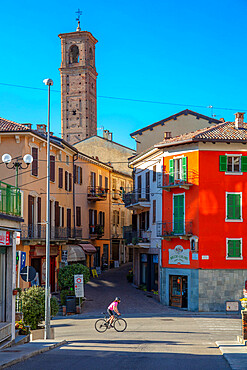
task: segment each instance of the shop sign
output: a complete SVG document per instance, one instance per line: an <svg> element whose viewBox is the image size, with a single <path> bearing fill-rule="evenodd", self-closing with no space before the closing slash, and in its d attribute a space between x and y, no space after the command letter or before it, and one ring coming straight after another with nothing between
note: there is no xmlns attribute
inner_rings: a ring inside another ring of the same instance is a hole
<svg viewBox="0 0 247 370"><path fill-rule="evenodd" d="M10 245L10 233L8 231L0 230L0 245Z"/></svg>
<svg viewBox="0 0 247 370"><path fill-rule="evenodd" d="M188 249L184 249L181 245L177 245L174 249L169 249L169 264L182 264L186 265L190 264L189 254L190 250Z"/></svg>
<svg viewBox="0 0 247 370"><path fill-rule="evenodd" d="M198 260L198 253L192 253L192 260Z"/></svg>

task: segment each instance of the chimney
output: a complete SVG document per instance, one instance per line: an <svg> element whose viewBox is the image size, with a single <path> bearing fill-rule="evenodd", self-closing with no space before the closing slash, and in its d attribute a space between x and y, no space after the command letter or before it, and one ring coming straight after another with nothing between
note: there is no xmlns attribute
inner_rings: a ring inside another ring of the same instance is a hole
<svg viewBox="0 0 247 370"><path fill-rule="evenodd" d="M25 126L29 129L33 128L32 127L32 124L30 123L23 123L24 127Z"/></svg>
<svg viewBox="0 0 247 370"><path fill-rule="evenodd" d="M109 130L103 130L103 138L107 140L112 141L112 134L113 133L109 132Z"/></svg>
<svg viewBox="0 0 247 370"><path fill-rule="evenodd" d="M244 126L244 112L242 113L239 112L235 113L235 127L236 129L243 128Z"/></svg>
<svg viewBox="0 0 247 370"><path fill-rule="evenodd" d="M218 120L224 123L225 121L225 119L223 118L221 118Z"/></svg>
<svg viewBox="0 0 247 370"><path fill-rule="evenodd" d="M41 133L46 133L46 125L44 124L37 124L37 131Z"/></svg>

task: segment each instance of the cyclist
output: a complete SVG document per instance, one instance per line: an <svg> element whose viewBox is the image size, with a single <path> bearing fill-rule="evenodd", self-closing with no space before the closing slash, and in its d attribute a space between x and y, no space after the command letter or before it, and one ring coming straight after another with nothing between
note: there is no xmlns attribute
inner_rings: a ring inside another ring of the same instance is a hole
<svg viewBox="0 0 247 370"><path fill-rule="evenodd" d="M117 307L118 305L121 301L122 300L118 297L116 297L114 301L108 306L107 311L110 317L109 318L107 321L111 326L114 319L114 313L115 311L117 315L121 315L120 312L119 312Z"/></svg>

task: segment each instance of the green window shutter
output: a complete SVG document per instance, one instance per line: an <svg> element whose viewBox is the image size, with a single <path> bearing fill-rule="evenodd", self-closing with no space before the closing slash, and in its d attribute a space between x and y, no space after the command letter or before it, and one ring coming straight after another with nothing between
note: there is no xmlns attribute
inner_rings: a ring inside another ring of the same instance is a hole
<svg viewBox="0 0 247 370"><path fill-rule="evenodd" d="M183 157L182 160L182 165L183 171L182 180L185 182L187 182L187 157Z"/></svg>
<svg viewBox="0 0 247 370"><path fill-rule="evenodd" d="M169 161L169 183L174 183L174 161L175 160L171 159Z"/></svg>
<svg viewBox="0 0 247 370"><path fill-rule="evenodd" d="M219 161L220 165L220 171L225 172L227 171L227 156L219 156L220 162Z"/></svg>
<svg viewBox="0 0 247 370"><path fill-rule="evenodd" d="M241 241L239 240L228 240L228 257L237 258L241 257Z"/></svg>
<svg viewBox="0 0 247 370"><path fill-rule="evenodd" d="M173 228L174 234L179 234L183 235L184 233L184 213L185 215L184 208L184 195L182 194L180 195L176 195L174 196L173 211Z"/></svg>
<svg viewBox="0 0 247 370"><path fill-rule="evenodd" d="M241 203L240 194L227 194L227 219L231 220L232 219L241 219Z"/></svg>
<svg viewBox="0 0 247 370"><path fill-rule="evenodd" d="M241 172L247 172L247 156L242 156L241 159Z"/></svg>

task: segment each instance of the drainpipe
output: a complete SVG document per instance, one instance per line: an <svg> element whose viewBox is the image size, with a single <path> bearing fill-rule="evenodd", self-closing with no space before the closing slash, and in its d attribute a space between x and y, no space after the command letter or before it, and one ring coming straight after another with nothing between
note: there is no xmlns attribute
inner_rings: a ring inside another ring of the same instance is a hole
<svg viewBox="0 0 247 370"><path fill-rule="evenodd" d="M74 163L78 158L78 154L74 154L73 157L73 175L72 180L73 180L72 182L73 186L72 184L73 200L73 216L74 232L74 238L75 236L75 224L76 226L75 219L75 183L74 179L75 175L74 167Z"/></svg>

